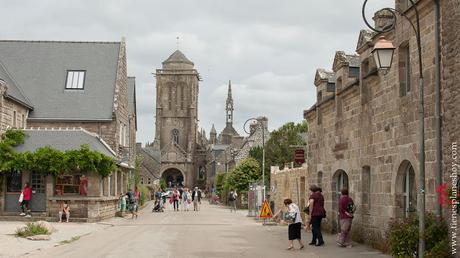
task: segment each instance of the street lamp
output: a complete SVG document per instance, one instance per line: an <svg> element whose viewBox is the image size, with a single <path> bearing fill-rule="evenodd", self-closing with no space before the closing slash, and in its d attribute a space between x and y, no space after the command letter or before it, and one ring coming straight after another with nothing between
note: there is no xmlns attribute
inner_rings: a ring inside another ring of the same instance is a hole
<svg viewBox="0 0 460 258"><path fill-rule="evenodd" d="M391 67L393 56L393 55L395 48L392 43L391 41L386 40L384 36L381 36L377 42L376 43L372 51L375 61L376 64L378 69L386 70L387 69L389 70Z"/></svg>
<svg viewBox="0 0 460 258"><path fill-rule="evenodd" d="M262 124L262 170L263 192L263 203L265 200L265 124ZM253 121L257 123L259 122L258 119L254 118L248 118L250 119L246 120L243 126L243 130L248 134L250 135L251 134L250 130L249 133L246 129L246 125L249 121Z"/></svg>
<svg viewBox="0 0 460 258"><path fill-rule="evenodd" d="M362 16L365 23L371 30L381 34L395 29L396 21L396 14L406 19L410 24L415 33L418 53L419 77L419 137L420 151L419 155L420 165L420 173L419 182L420 186L418 198L419 228L419 257L423 258L425 250L425 242L424 238L425 228L425 160L424 119L424 84L422 58L421 40L420 31L420 23L419 12L417 6L413 0L409 0L411 5L415 12L415 25L405 13L393 8L384 8L380 11L387 11L392 14L393 20L391 26L380 29L376 28L369 24L365 16L365 8L368 0L364 0L362 8ZM394 48L390 41L380 37L372 51L378 68L382 69L387 69L391 68L392 59Z"/></svg>

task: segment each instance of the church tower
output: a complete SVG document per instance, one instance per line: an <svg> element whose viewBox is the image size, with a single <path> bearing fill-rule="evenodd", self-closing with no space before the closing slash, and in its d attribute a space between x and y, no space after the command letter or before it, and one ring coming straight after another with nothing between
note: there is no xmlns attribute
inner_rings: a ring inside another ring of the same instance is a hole
<svg viewBox="0 0 460 258"><path fill-rule="evenodd" d="M231 81L229 81L228 89L228 93L226 103L226 125L229 126L229 125L232 126L233 124L233 110L234 112L233 103L232 92L231 85Z"/></svg>
<svg viewBox="0 0 460 258"><path fill-rule="evenodd" d="M160 173L169 185L183 185L192 186L196 184L197 174L197 166L195 158L196 154L197 138L198 108L199 74L194 67L194 63L187 58L181 51L177 50L162 63L162 68L156 70L156 129L155 142L158 144L161 151L161 164Z"/></svg>

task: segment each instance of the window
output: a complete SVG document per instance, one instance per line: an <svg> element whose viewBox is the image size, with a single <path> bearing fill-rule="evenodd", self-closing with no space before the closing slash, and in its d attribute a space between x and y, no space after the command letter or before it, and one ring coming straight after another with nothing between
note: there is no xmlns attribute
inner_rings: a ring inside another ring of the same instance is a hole
<svg viewBox="0 0 460 258"><path fill-rule="evenodd" d="M319 104L322 100L322 90L320 90L319 92L318 90L317 97L317 101Z"/></svg>
<svg viewBox="0 0 460 258"><path fill-rule="evenodd" d="M129 127L125 125L125 146L129 146Z"/></svg>
<svg viewBox="0 0 460 258"><path fill-rule="evenodd" d="M410 92L411 88L411 84L410 81L411 77L410 60L410 50L408 45L404 46L399 48L399 74L400 92L400 96L406 96L408 92Z"/></svg>
<svg viewBox="0 0 460 258"><path fill-rule="evenodd" d="M22 175L21 173L17 173L14 172L6 174L6 192L21 192L22 188Z"/></svg>
<svg viewBox="0 0 460 258"><path fill-rule="evenodd" d="M149 176L148 181L148 185L152 184L151 183L151 178Z"/></svg>
<svg viewBox="0 0 460 258"><path fill-rule="evenodd" d="M359 67L349 67L349 76L352 77L359 77L360 69Z"/></svg>
<svg viewBox="0 0 460 258"><path fill-rule="evenodd" d="M55 187L56 195L63 195L67 194L74 195L78 195L80 192L80 179L81 175L64 175L62 176L58 176L56 179L56 183Z"/></svg>
<svg viewBox="0 0 460 258"><path fill-rule="evenodd" d="M341 97L338 95L336 95L336 116L339 117L342 115L342 104ZM338 78L336 83L337 89L337 91L341 90L342 86L342 82L341 78Z"/></svg>
<svg viewBox="0 0 460 258"><path fill-rule="evenodd" d="M145 178L141 177L141 184L144 184L144 179Z"/></svg>
<svg viewBox="0 0 460 258"><path fill-rule="evenodd" d="M172 92L173 88L172 90L173 85L171 84L167 84L169 85L168 88L168 109L171 110L172 108Z"/></svg>
<svg viewBox="0 0 460 258"><path fill-rule="evenodd" d="M123 125L124 124L120 123L119 128L119 144L122 145L123 145Z"/></svg>
<svg viewBox="0 0 460 258"><path fill-rule="evenodd" d="M67 72L66 89L80 89L78 90L84 89L85 73L85 71L78 71L70 70L68 71Z"/></svg>
<svg viewBox="0 0 460 258"><path fill-rule="evenodd" d="M181 110L185 109L184 108L184 90L185 86L183 85L181 85L180 88L180 96L181 102L180 107L181 105Z"/></svg>
<svg viewBox="0 0 460 258"><path fill-rule="evenodd" d="M335 83L331 82L328 82L327 85L327 90L325 91L330 92L335 92Z"/></svg>
<svg viewBox="0 0 460 258"><path fill-rule="evenodd" d="M12 122L13 127L16 128L17 124L17 112L15 111L13 111L13 115Z"/></svg>
<svg viewBox="0 0 460 258"><path fill-rule="evenodd" d="M322 181L323 175L322 171L319 171L317 175L317 185L320 187L322 187Z"/></svg>
<svg viewBox="0 0 460 258"><path fill-rule="evenodd" d="M179 131L177 129L173 129L172 132L172 141L177 144L179 144Z"/></svg>
<svg viewBox="0 0 460 258"><path fill-rule="evenodd" d="M403 186L404 192L403 191L404 199L404 206L405 216L408 217L411 213L412 212L416 212L416 190L414 185L415 177L415 173L412 166L411 167L410 163L406 169L403 182Z"/></svg>
<svg viewBox="0 0 460 258"><path fill-rule="evenodd" d="M365 211L368 215L370 213L371 205L371 200L370 196L371 190L371 182L370 167L365 165L362 169L362 177L361 181L362 185L362 201L363 207Z"/></svg>
<svg viewBox="0 0 460 258"><path fill-rule="evenodd" d="M22 128L25 129L26 127L26 126L25 123L26 125L25 121L26 123L25 119L25 115L23 114L21 115L22 119Z"/></svg>

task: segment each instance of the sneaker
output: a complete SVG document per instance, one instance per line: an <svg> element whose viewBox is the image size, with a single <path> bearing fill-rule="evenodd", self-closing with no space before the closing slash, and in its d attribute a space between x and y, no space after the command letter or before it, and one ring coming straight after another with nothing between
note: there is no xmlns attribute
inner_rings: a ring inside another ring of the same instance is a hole
<svg viewBox="0 0 460 258"><path fill-rule="evenodd" d="M30 218L31 216L32 215L27 215L24 217Z"/></svg>
<svg viewBox="0 0 460 258"><path fill-rule="evenodd" d="M21 216L25 216L27 214L23 213L18 214Z"/></svg>

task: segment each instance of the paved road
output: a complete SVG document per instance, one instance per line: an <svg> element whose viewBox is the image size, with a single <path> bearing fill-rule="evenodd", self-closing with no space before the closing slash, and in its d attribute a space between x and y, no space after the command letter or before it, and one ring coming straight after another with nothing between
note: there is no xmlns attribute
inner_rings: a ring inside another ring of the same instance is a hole
<svg viewBox="0 0 460 258"><path fill-rule="evenodd" d="M388 257L364 246L359 246L349 249L338 248L333 242L334 236L326 236L326 247L313 247L309 246L303 250L286 251L287 227L283 226L262 226L246 216L245 212L230 213L228 209L203 204L200 211L176 212L169 210L163 213L151 213L150 206L143 210L137 220L125 220L121 223L96 232L72 243L32 253L28 257L64 257L68 258L79 257L171 257L182 257L186 258L205 257L248 258L267 257L279 258L296 257L339 257L343 258L368 257L376 258L383 257ZM310 238L309 233L303 232L303 238Z"/></svg>

